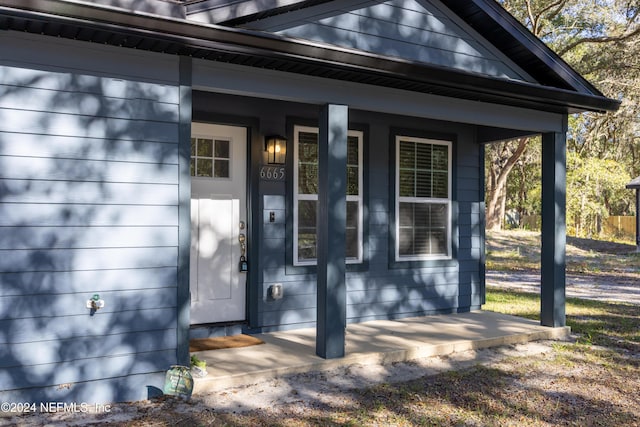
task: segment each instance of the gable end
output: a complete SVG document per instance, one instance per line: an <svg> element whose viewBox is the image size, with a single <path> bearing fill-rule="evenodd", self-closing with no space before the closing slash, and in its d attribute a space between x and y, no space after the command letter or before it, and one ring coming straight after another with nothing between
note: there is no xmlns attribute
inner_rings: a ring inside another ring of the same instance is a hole
<svg viewBox="0 0 640 427"><path fill-rule="evenodd" d="M532 82L533 78L491 45L485 42L479 34L437 0L390 0L383 2L376 1L350 0L342 2L329 2L240 24L245 28L269 32L288 37L310 40L414 62L434 65L493 77Z"/></svg>

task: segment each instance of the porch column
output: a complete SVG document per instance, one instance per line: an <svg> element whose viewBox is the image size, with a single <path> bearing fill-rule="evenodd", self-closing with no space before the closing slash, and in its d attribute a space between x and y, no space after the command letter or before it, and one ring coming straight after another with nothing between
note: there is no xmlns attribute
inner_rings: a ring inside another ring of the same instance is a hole
<svg viewBox="0 0 640 427"><path fill-rule="evenodd" d="M326 359L343 357L345 352L346 306L345 260L346 212L346 189L348 109L345 105L324 105L320 114L319 133L318 180L317 243L317 317L316 354Z"/></svg>
<svg viewBox="0 0 640 427"><path fill-rule="evenodd" d="M541 275L541 322L542 326L559 327L566 325L565 305L566 229L566 133L546 133L542 135L542 226Z"/></svg>

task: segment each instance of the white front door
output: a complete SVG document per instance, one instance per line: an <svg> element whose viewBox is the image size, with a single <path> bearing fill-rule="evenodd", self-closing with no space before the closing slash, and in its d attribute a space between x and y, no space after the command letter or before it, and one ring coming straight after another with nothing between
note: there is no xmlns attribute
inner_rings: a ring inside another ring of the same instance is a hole
<svg viewBox="0 0 640 427"><path fill-rule="evenodd" d="M191 231L190 291L191 295L191 324L197 324L245 320L246 273L240 272L239 265L243 246L240 242L241 237L247 235L246 222L246 167L247 129L241 127L193 123L191 145Z"/></svg>

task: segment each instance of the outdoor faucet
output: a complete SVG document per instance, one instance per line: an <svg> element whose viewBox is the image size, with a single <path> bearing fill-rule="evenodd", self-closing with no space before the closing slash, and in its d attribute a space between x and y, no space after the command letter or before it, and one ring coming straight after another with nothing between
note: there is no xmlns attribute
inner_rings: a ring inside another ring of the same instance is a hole
<svg viewBox="0 0 640 427"><path fill-rule="evenodd" d="M90 309L94 312L101 308L102 308L106 305L105 304L104 300L100 299L100 298L99 294L94 294L90 300L87 300L86 307Z"/></svg>

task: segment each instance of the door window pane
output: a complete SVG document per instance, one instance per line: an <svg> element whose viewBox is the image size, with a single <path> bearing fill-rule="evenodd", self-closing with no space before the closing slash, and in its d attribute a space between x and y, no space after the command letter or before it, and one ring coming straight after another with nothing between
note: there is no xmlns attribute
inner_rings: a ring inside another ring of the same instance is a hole
<svg viewBox="0 0 640 427"><path fill-rule="evenodd" d="M215 158L229 159L230 157L229 145L229 141L223 140L216 140L215 143Z"/></svg>
<svg viewBox="0 0 640 427"><path fill-rule="evenodd" d="M213 141L210 139L205 139L199 138L197 141L197 156L202 157L213 158Z"/></svg>
<svg viewBox="0 0 640 427"><path fill-rule="evenodd" d="M196 161L196 167L197 171L196 176L201 177L213 177L212 169L213 163L212 159L202 159L198 158Z"/></svg>
<svg viewBox="0 0 640 427"><path fill-rule="evenodd" d="M229 178L229 162L230 161L226 160L215 159L215 165L214 176L218 178Z"/></svg>

